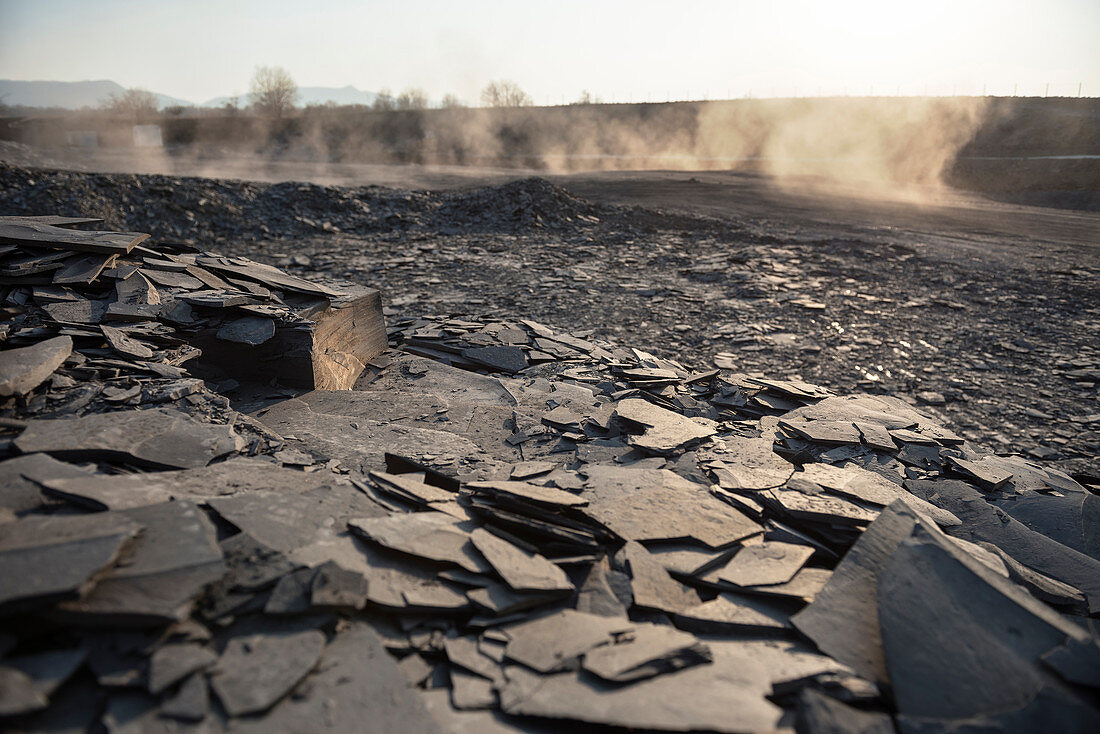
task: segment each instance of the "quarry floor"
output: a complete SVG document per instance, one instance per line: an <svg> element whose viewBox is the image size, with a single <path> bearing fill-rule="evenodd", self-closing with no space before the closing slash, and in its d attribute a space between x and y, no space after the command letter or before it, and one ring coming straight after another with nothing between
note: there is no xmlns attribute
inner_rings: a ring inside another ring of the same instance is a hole
<svg viewBox="0 0 1100 734"><path fill-rule="evenodd" d="M268 226L262 236L226 237L194 244L271 262L298 274L329 274L382 289L390 314L448 314L538 320L569 331L593 333L698 367L717 364L735 371L805 379L844 392L861 391L907 395L944 416L953 429L1000 452L1018 452L1100 484L1100 213L1000 204L976 196L931 189L886 192L818 182L782 182L735 172L606 172L542 176L548 183L501 186L526 174L516 171L387 166L334 166L315 164L174 161L172 176L213 174L250 180L311 181L309 228ZM201 178L160 178L148 195L192 199L215 185ZM71 167L147 174L159 170L156 161L87 159ZM376 213L369 227L347 227L346 205L351 196ZM411 200L399 216L387 219L373 197ZM420 212L454 198L453 221ZM148 232L158 224L136 213L123 224ZM93 215L96 211L61 211L82 206L70 196L49 212ZM45 200L31 196L10 213L30 213ZM323 217L328 196L333 201L334 227ZM397 186L406 192L341 187ZM425 204L419 197L423 188L439 193ZM235 216L195 211L193 218ZM94 201L101 206L114 194L106 193Z"/></svg>

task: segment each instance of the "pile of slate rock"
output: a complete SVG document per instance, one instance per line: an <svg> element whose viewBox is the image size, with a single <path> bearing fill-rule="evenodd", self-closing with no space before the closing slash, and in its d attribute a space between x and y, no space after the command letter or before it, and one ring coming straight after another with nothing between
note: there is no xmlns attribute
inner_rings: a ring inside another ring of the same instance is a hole
<svg viewBox="0 0 1100 734"><path fill-rule="evenodd" d="M369 364L352 391L272 392L247 416L228 420L129 398L109 410L40 411L54 389L104 380L104 369L128 378L186 348L187 329L173 331L174 343L155 340L160 318L130 321L126 339L161 346L161 358L124 355L103 325L74 319L36 324L29 307L4 322L5 347L41 349L49 358L18 361L34 375L3 373L14 390L2 422L7 459L0 463L0 724L9 731L208 732L231 731L555 731L587 725L663 731L772 732L1097 731L1100 648L1093 618L1100 610L1100 504L1071 477L1013 456L989 455L899 398L839 395L805 382L760 379L726 370L704 371L531 321L500 322L453 316L390 319L391 350ZM93 339L103 343L65 354L53 339ZM247 292L258 281L222 270L227 281ZM57 382L40 404L34 387ZM263 441L244 441L241 420Z"/></svg>

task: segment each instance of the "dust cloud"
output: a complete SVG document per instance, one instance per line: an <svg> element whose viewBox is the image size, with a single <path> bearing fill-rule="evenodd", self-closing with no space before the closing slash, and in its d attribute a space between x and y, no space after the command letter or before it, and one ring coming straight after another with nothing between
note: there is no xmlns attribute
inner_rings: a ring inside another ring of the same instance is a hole
<svg viewBox="0 0 1100 734"><path fill-rule="evenodd" d="M608 170L753 171L794 186L809 183L841 184L881 195L927 195L937 189L960 151L994 115L985 98L833 98L620 105L576 105L559 107L495 109L470 108L377 112L358 108L307 108L288 120L273 122L250 116L164 120L166 148L102 148L97 151L72 151L70 155L88 169L264 180L307 180L319 183L406 185L416 183L444 186L524 172L571 173ZM409 177L398 170L411 164L415 169Z"/></svg>

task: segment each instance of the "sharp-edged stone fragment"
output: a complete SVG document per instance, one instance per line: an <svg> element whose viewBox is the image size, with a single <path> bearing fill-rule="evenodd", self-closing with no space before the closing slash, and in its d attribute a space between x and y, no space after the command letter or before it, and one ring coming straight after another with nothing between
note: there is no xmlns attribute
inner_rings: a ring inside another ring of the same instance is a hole
<svg viewBox="0 0 1100 734"><path fill-rule="evenodd" d="M716 598L676 613L673 617L675 624L680 628L706 634L740 634L756 632L780 633L790 629L788 614L775 604L746 595L720 593Z"/></svg>
<svg viewBox="0 0 1100 734"><path fill-rule="evenodd" d="M122 460L159 468L189 468L206 466L214 459L239 451L244 443L231 426L202 423L182 412L165 409L148 409L89 415L77 418L42 420L33 421L14 442L23 453L44 452L61 459L105 459Z"/></svg>
<svg viewBox="0 0 1100 734"><path fill-rule="evenodd" d="M480 557L471 545L469 532L462 529L456 520L441 513L422 513L402 514L379 518L361 518L349 520L348 527L354 532L369 540L389 549L437 562L450 563L471 572L478 573L490 570L491 566Z"/></svg>
<svg viewBox="0 0 1100 734"><path fill-rule="evenodd" d="M105 325L100 325L100 329L112 348L121 355L137 359L146 360L154 356L153 350L139 341L130 337L121 330Z"/></svg>
<svg viewBox="0 0 1100 734"><path fill-rule="evenodd" d="M163 702L160 708L161 716L188 722L196 722L201 721L207 716L209 709L209 692L206 677L201 673L195 673L185 680L179 687L176 693Z"/></svg>
<svg viewBox="0 0 1100 734"><path fill-rule="evenodd" d="M843 468L825 464L804 464L802 473L795 475L815 483L835 494L858 501L884 507L899 499L917 511L929 517L942 527L948 527L960 525L959 519L949 512L912 494L899 485L874 472L869 471L854 464L846 464Z"/></svg>
<svg viewBox="0 0 1100 734"><path fill-rule="evenodd" d="M37 387L54 373L69 356L72 352L73 342L69 336L58 336L26 347L0 350L0 396L24 395Z"/></svg>
<svg viewBox="0 0 1100 734"><path fill-rule="evenodd" d="M672 578L657 559L636 541L629 541L622 550L623 561L631 577L631 588L634 606L643 609L673 613L698 605L700 600L697 592Z"/></svg>
<svg viewBox="0 0 1100 734"><path fill-rule="evenodd" d="M528 552L496 536L480 527L471 533L470 539L475 547L514 591L557 592L567 593L573 591L574 587L560 567L538 554Z"/></svg>
<svg viewBox="0 0 1100 734"><path fill-rule="evenodd" d="M655 453L669 453L689 446L715 434L716 428L714 422L706 419L691 419L657 406L643 399L629 398L618 402L615 407L616 413L619 417L643 427L643 434L633 435L628 438L630 444L640 449Z"/></svg>
<svg viewBox="0 0 1100 734"><path fill-rule="evenodd" d="M81 516L35 517L0 525L0 614L21 611L78 595L88 589L94 576L113 563L120 553L142 531L142 525L130 518L113 513Z"/></svg>
<svg viewBox="0 0 1100 734"><path fill-rule="evenodd" d="M319 662L302 686L308 693L285 697L263 717L248 717L232 721L232 731L244 734L268 734L272 732L331 732L335 734L357 731L399 732L406 731L427 734L441 734L442 729L427 712L417 693L409 687L397 663L385 650L377 633L362 621L351 621L324 649ZM275 665L287 665L292 661L280 660Z"/></svg>
<svg viewBox="0 0 1100 734"><path fill-rule="evenodd" d="M796 467L773 451L774 440L767 438L744 438L733 436L728 436L721 439L724 452L717 454L719 460L711 463L709 467L723 488L734 490L762 490L781 486L789 480Z"/></svg>
<svg viewBox="0 0 1100 734"><path fill-rule="evenodd" d="M14 514L19 515L39 508L43 502L40 485L46 481L89 476L90 470L59 461L45 454L35 453L14 458L0 463L0 507L8 509Z"/></svg>
<svg viewBox="0 0 1100 734"><path fill-rule="evenodd" d="M708 643L714 659L712 664L696 666L625 685L583 679L576 672L542 675L515 666L506 670L508 682L500 692L502 710L507 713L595 723L628 728L669 731L710 731L734 734L776 730L784 711L767 699L774 683L838 668L834 662L795 643L770 641Z"/></svg>
<svg viewBox="0 0 1100 734"><path fill-rule="evenodd" d="M491 346L465 349L461 352L464 358L494 370L511 374L521 371L528 366L526 355L523 350L515 346Z"/></svg>
<svg viewBox="0 0 1100 734"><path fill-rule="evenodd" d="M766 541L759 544L742 547L727 564L716 572L719 579L739 587L774 585L786 583L792 579L814 552L812 547L772 541Z"/></svg>
<svg viewBox="0 0 1100 734"><path fill-rule="evenodd" d="M479 676L471 675L459 669L452 668L450 672L451 688L451 702L455 709L462 710L481 710L495 708L497 699L493 683Z"/></svg>
<svg viewBox="0 0 1100 734"><path fill-rule="evenodd" d="M861 439L861 433L851 421L841 420L816 420L803 422L784 420L780 420L779 425L810 441L829 444L848 444L859 443Z"/></svg>
<svg viewBox="0 0 1100 734"><path fill-rule="evenodd" d="M551 487L546 487L519 481L475 481L468 484L471 489L491 496L500 493L520 500L548 506L564 508L571 507L584 507L589 503L585 497Z"/></svg>
<svg viewBox="0 0 1100 734"><path fill-rule="evenodd" d="M797 734L894 734L895 730L893 722L888 714L861 710L848 705L815 690L811 688L804 688L799 695L796 728Z"/></svg>
<svg viewBox="0 0 1100 734"><path fill-rule="evenodd" d="M247 316L227 322L216 332L217 339L244 344L251 346L257 346L270 340L275 334L275 322L270 318L255 316Z"/></svg>
<svg viewBox="0 0 1100 734"><path fill-rule="evenodd" d="M73 230L33 221L24 221L18 222L9 220L0 223L0 242L66 250L125 255L130 252L135 246L149 238L148 234L135 233Z"/></svg>
<svg viewBox="0 0 1100 734"><path fill-rule="evenodd" d="M79 648L34 653L5 659L0 665L0 717L27 713L45 708L55 691L71 677L86 659L87 651Z"/></svg>
<svg viewBox="0 0 1100 734"><path fill-rule="evenodd" d="M574 668L579 657L592 649L611 642L615 635L631 631L635 626L627 620L591 615L567 609L542 618L510 627L506 630L510 640L505 650L506 657L542 673Z"/></svg>
<svg viewBox="0 0 1100 734"><path fill-rule="evenodd" d="M1078 589L1086 595L1091 615L1100 611L1100 561L1061 544L1045 535L1031 530L999 508L987 502L979 492L966 483L951 480L943 481L908 481L906 487L928 501L952 512L961 519L961 525L952 529L952 534L973 541L985 541L1000 548L1017 561L1041 573Z"/></svg>
<svg viewBox="0 0 1100 734"><path fill-rule="evenodd" d="M148 684L149 692L156 695L195 672L203 670L211 666L219 656L208 648L194 643L164 644L154 652L149 661Z"/></svg>
<svg viewBox="0 0 1100 734"><path fill-rule="evenodd" d="M92 591L80 599L63 603L60 608L66 616L82 622L101 622L137 625L155 625L184 620L202 590L226 573L213 525L194 504L182 500L110 513L124 517L143 528L137 539L125 548L116 564L100 576Z"/></svg>
<svg viewBox="0 0 1100 734"><path fill-rule="evenodd" d="M303 492L285 491L261 491L244 493L229 497L214 497L207 501L208 506L223 519L237 527L267 547L286 553L310 544L335 528L342 529L348 520L355 517L386 517L389 513L366 495L351 487L338 485L316 487ZM309 476L295 471L298 476Z"/></svg>
<svg viewBox="0 0 1100 734"><path fill-rule="evenodd" d="M586 653L582 662L583 669L607 681L624 683L637 681L689 667L709 663L712 659L709 648L694 636L667 626L650 624L639 624L624 640L596 648Z"/></svg>
<svg viewBox="0 0 1100 734"><path fill-rule="evenodd" d="M633 540L696 540L711 548L723 547L760 532L761 527L729 505L710 495L707 488L684 479L670 471L608 466L588 466L585 470L588 476L588 490L582 495L590 501L584 512L624 539Z"/></svg>
<svg viewBox="0 0 1100 734"><path fill-rule="evenodd" d="M320 631L306 630L288 634L263 634L231 639L218 661L210 683L229 716L237 716L259 713L268 710L291 691L316 665L325 646L325 637Z"/></svg>
<svg viewBox="0 0 1100 734"><path fill-rule="evenodd" d="M614 591L610 578L611 571L605 557L592 565L589 569L578 590L575 607L578 611L600 616L625 618L627 614L627 609L630 605L630 598L624 602ZM629 587L629 582L625 585Z"/></svg>

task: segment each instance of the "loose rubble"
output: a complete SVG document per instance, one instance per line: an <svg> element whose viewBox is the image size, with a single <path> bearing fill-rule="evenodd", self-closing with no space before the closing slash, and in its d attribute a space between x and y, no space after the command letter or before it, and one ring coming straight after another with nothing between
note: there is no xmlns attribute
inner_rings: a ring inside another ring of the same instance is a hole
<svg viewBox="0 0 1100 734"><path fill-rule="evenodd" d="M84 242L130 249L57 300L65 288L20 282L7 290L2 373L12 389L2 406L0 521L0 717L13 732L103 726L109 731L555 730L580 723L659 731L902 730L1096 731L1100 645L1091 616L1100 609L1096 495L1057 469L975 445L914 404L886 395L838 395L816 384L689 365L527 319L390 315L387 352L342 363L349 390L295 389L246 363L218 362L220 372L204 381L188 372L218 333L247 349L261 349L274 337L253 316L322 331L317 313L340 303L336 284L320 285L250 262L102 235L71 237L56 219L4 252L5 264L37 254L39 274L75 269ZM163 273L202 270L230 287L142 277L147 258L173 263ZM87 302L99 292L101 323L58 320L46 305ZM322 301L304 312L285 306L292 293ZM183 307L210 323L194 328Z"/></svg>

